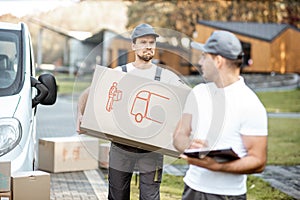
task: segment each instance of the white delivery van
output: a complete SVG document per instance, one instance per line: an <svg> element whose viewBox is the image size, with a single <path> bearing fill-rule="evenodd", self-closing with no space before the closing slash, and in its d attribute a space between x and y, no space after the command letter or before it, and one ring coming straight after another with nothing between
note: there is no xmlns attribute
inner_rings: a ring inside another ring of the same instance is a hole
<svg viewBox="0 0 300 200"><path fill-rule="evenodd" d="M33 170L35 159L36 127L36 120L35 118L36 108L39 103L45 105L51 105L55 103L57 95L57 88L55 78L50 74L41 74L37 80L35 77L35 69L34 58L30 35L28 28L24 23L13 24L0 22L0 161L11 161L11 168L12 172Z"/></svg>

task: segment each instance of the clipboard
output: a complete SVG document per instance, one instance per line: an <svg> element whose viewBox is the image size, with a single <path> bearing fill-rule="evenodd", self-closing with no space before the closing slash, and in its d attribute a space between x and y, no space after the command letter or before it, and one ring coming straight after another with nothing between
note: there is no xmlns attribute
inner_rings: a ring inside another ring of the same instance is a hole
<svg viewBox="0 0 300 200"><path fill-rule="evenodd" d="M226 148L222 149L213 150L201 149L187 149L182 153L185 155L189 157L195 158L202 159L206 156L212 157L213 158L219 162L223 162L236 160L240 158L233 150L232 148Z"/></svg>

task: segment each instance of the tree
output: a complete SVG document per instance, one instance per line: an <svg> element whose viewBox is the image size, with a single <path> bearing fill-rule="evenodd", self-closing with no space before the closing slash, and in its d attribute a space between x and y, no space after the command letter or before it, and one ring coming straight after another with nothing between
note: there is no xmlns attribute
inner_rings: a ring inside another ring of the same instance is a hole
<svg viewBox="0 0 300 200"><path fill-rule="evenodd" d="M172 29L180 32L192 37L196 25L199 20L233 21L257 22L268 23L287 23L297 28L300 28L299 12L300 8L300 1L296 0L230 0L191 0L151 1L141 1L132 0L130 5L128 7L128 28L132 28L142 22L148 23L154 26Z"/></svg>

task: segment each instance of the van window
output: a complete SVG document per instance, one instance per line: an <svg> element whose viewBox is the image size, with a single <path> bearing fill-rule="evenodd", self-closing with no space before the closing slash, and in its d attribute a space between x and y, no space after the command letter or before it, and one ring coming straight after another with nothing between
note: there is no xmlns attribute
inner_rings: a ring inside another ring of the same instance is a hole
<svg viewBox="0 0 300 200"><path fill-rule="evenodd" d="M21 41L19 40L21 32L19 31L12 31L0 30L0 96L4 96L16 94L20 90L21 84L21 73L23 70L21 67L20 51L21 45L20 46Z"/></svg>

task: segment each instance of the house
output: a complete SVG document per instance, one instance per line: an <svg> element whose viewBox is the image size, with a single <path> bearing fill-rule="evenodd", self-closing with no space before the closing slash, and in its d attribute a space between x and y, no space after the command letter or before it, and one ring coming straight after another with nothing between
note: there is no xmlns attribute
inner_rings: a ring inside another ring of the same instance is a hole
<svg viewBox="0 0 300 200"><path fill-rule="evenodd" d="M96 63L97 64L112 68L123 65L130 62L133 62L135 58L134 52L132 50L130 37L129 33L119 34L110 30L104 29L90 37L83 40L79 40L75 38L70 38L69 44L70 44L69 52L70 56L69 62L71 66L80 66L81 70L85 68L89 71L90 68L92 70ZM191 72L190 55L190 49L179 46L171 45L165 42L157 42L156 53L153 59L154 63L162 65L163 67L167 67L176 72L182 75L189 75Z"/></svg>
<svg viewBox="0 0 300 200"><path fill-rule="evenodd" d="M242 44L245 57L245 64L249 66L243 68L243 72L264 73L276 72L277 73L300 73L300 57L299 59L300 51L300 30L292 27L286 24L265 23L243 22L232 22L210 21L201 20L196 26L197 37L196 35L195 41L204 43L214 30L226 30L234 33L238 37Z"/></svg>
<svg viewBox="0 0 300 200"><path fill-rule="evenodd" d="M190 58L190 49L177 46L173 46L167 43L159 42L158 40L156 47L156 52L154 57L153 62L157 64L163 65L178 73L182 75L190 75L190 68L191 64L189 62ZM109 56L109 60L111 61L109 66L113 68L130 62L134 61L135 57L134 53L131 48L131 39L120 36L113 39L107 51Z"/></svg>
<svg viewBox="0 0 300 200"><path fill-rule="evenodd" d="M40 20L31 18L30 22L37 24L40 26L39 36L37 52L38 52L38 66L42 66L42 45L41 47L42 40L43 28L62 36L65 38L65 42L61 44L63 51L63 64L68 67L57 66L57 70L69 71L71 73L75 72L84 73L92 73L96 64L113 68L134 61L134 53L131 48L130 32L120 33L114 31L110 29L102 28L94 33L79 31L68 31L61 28L44 22ZM153 62L159 64L172 70L176 73L183 75L189 75L195 72L197 72L191 63L192 54L189 45L191 39L174 31L168 37L163 37L165 29L161 29L162 34L158 39L156 49L156 53ZM181 44L184 40L185 45Z"/></svg>

